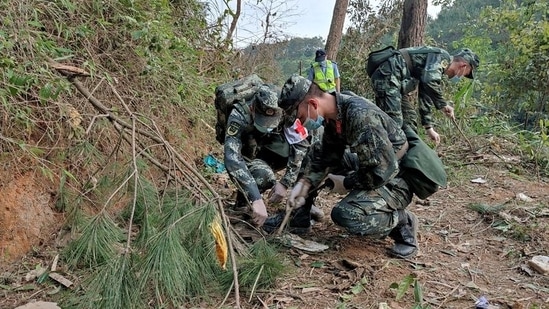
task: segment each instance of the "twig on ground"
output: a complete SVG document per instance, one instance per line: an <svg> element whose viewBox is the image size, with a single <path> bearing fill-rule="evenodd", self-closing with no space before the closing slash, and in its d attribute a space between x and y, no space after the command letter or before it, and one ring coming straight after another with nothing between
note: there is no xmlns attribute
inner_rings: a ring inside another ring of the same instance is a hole
<svg viewBox="0 0 549 309"><path fill-rule="evenodd" d="M474 151L474 148L472 144L466 136L458 124L455 118L452 118L452 121L455 126L458 130L462 136L468 144L470 148L471 151Z"/></svg>
<svg viewBox="0 0 549 309"><path fill-rule="evenodd" d="M136 134L146 137L159 144L163 145L167 153L173 158L172 162L179 161L190 172L190 176L181 166L176 169L192 183L196 183L197 178L213 195L213 198L216 202L218 211L221 216L224 229L227 233L226 237L232 264L236 307L240 309L240 303L237 266L233 248L232 239L230 236L230 224L224 213L223 206L221 198L213 188L195 168L177 152L171 144L167 141L156 131L154 134L142 129L136 128L136 120L146 127L148 126L141 122L129 108L115 89L111 86L112 90L123 105L125 109L129 114L132 121L131 124L115 114L95 97L76 77L81 76L90 76L88 73L81 69L74 67L66 66L49 59L48 62L51 66L68 79L76 88L92 105L95 109L99 111L102 117L106 117L112 122L114 127L120 132L126 141L129 139L123 134L130 130L132 137L130 143L133 155L137 155L136 148ZM190 190L191 193L197 193L207 200L211 199L201 190L197 187L196 190ZM126 178L122 185L126 183L131 177L137 177L134 158L134 172ZM172 174L176 174L172 169L164 166L161 170L166 171L172 171ZM151 160L156 166L163 166L158 160ZM110 200L120 189L118 187L105 204L107 204ZM139 154L144 154L146 158L151 159L153 157L145 155L146 151ZM187 189L193 189L188 186Z"/></svg>

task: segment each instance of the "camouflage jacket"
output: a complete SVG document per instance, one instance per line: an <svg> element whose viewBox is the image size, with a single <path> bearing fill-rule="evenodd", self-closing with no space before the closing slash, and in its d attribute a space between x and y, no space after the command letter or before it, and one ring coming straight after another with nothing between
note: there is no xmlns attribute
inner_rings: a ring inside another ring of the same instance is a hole
<svg viewBox="0 0 549 309"><path fill-rule="evenodd" d="M397 175L399 165L395 154L406 141L406 135L393 119L374 104L363 97L346 95L337 93L336 100L338 111L338 121L324 121L324 132L320 149L312 158L304 169L305 173L304 177L311 182L312 186L316 188L332 167L340 166L346 146L349 146L351 152L357 154L359 167L357 171L352 172L345 177L344 184L347 189L356 189L371 190L382 186Z"/></svg>
<svg viewBox="0 0 549 309"><path fill-rule="evenodd" d="M254 159L259 152L264 147L281 156L288 158L285 173L279 182L288 188L292 187L295 182L303 160L310 144L306 139L300 142L290 145L286 139L283 122L275 131L267 134L259 132L255 127L252 113L250 109L250 103L245 106L235 106L228 118L227 125L227 131L224 146L224 163L226 168L232 179L236 184L247 196L250 201L254 201L261 198L261 194L254 179L247 167L246 163Z"/></svg>
<svg viewBox="0 0 549 309"><path fill-rule="evenodd" d="M443 93L441 85L442 75L452 60L452 58L446 50L440 48L425 46L420 47L415 47L405 48L404 50L408 51L412 67L409 73L410 77L415 80L412 84L418 83L418 89L419 109L422 125L428 125L432 124L432 115L431 110L433 106L438 110L448 105L446 101L443 97Z"/></svg>

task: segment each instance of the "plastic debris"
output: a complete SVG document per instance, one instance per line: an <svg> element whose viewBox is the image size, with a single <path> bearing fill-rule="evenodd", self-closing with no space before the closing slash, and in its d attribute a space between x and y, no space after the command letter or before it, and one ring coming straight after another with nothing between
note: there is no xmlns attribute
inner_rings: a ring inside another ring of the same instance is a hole
<svg viewBox="0 0 549 309"><path fill-rule="evenodd" d="M489 304L487 298L485 296L481 296L475 303L475 309L487 309L489 308Z"/></svg>
<svg viewBox="0 0 549 309"><path fill-rule="evenodd" d="M329 247L329 246L313 241L304 239L294 234L288 233L278 237L282 242L288 246L292 247L308 252L313 252L313 253L326 251Z"/></svg>
<svg viewBox="0 0 549 309"><path fill-rule="evenodd" d="M526 195L523 193L518 193L516 196L517 199L525 202L533 202L534 200L530 197Z"/></svg>
<svg viewBox="0 0 549 309"><path fill-rule="evenodd" d="M476 178L471 180L472 183L476 183L483 184L487 182L486 180L480 177Z"/></svg>
<svg viewBox="0 0 549 309"><path fill-rule="evenodd" d="M225 167L223 163L222 163L213 156L213 155L210 154L205 157L204 157L203 161L206 166L211 168L217 173L222 173L225 171Z"/></svg>

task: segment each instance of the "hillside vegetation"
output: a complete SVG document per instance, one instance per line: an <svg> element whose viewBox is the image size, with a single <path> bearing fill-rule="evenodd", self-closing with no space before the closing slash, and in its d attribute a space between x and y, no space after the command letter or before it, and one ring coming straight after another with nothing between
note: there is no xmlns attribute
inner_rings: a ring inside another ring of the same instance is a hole
<svg viewBox="0 0 549 309"><path fill-rule="evenodd" d="M178 1L110 0L24 0L16 3L0 2L2 14L0 25L0 161L3 168L0 172L0 259L4 273L0 278L0 287L6 296L0 307L15 307L34 297L35 291L43 299L58 301L65 308L174 308L226 302L225 295L242 287L252 300L255 290L270 289L285 268L277 251L264 241L249 243L231 233L229 248L237 254L238 265L232 255L225 272L218 263L211 223L228 225L219 214L222 201L234 189L225 175L215 174L204 166L203 159L208 153L221 158L221 149L215 140L213 96L215 85L255 71L267 82L280 85L290 72L304 73L316 48L322 47L322 38L297 38L235 50L225 35L224 23L232 17L226 11L211 22L209 2L193 0ZM521 158L501 166L516 175L543 183L549 174L549 88L549 26L547 1L505 1L498 7L485 7L477 1L467 0L442 9L444 26L432 22L430 42L451 50L467 46L482 56L477 80L445 85L454 102L458 119L456 123L437 117L437 126L449 147L440 152L447 165L458 169L452 176L458 178L460 167L471 165L471 156L484 158L485 152ZM390 39L395 11L381 16L353 7L353 24L344 37L337 61L342 71L342 88L372 98L368 78L363 69L368 52ZM55 290L44 292L53 261L58 261L61 270L74 284L69 290L53 284ZM463 10L472 2L479 8L461 16L476 23L448 18L453 10ZM49 268L25 283L20 277L36 268ZM463 32L445 34L448 27L460 27ZM240 282L233 282L238 267Z"/></svg>

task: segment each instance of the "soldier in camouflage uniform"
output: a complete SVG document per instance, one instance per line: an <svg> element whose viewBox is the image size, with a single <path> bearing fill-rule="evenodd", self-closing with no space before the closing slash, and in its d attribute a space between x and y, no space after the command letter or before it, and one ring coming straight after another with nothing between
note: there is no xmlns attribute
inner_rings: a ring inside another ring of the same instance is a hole
<svg viewBox="0 0 549 309"><path fill-rule="evenodd" d="M251 101L244 104L235 106L228 118L226 135L224 145L224 164L232 180L238 188L236 207L242 207L252 204L252 220L256 225L261 226L267 216L267 211L262 195L267 189L272 189L269 198L269 202L280 202L286 195L286 190L293 186L303 159L310 144L305 137L296 136L282 121L283 115L282 109L278 107L278 95L266 86L262 86ZM280 181L276 181L274 172L286 168L285 174ZM292 142L287 141L289 136L293 136Z"/></svg>
<svg viewBox="0 0 549 309"><path fill-rule="evenodd" d="M406 125L417 132L417 114L408 95L418 85L419 108L421 123L429 137L438 144L441 140L438 134L433 128L431 110L433 106L444 113L448 117L454 120L454 110L443 97L441 86L442 75L446 75L452 79L458 79L463 76L473 79L473 73L479 65L479 57L469 49L462 49L453 56L443 49L433 47L423 46L401 49L384 62L379 65L371 77L372 83L375 93L376 104L405 129Z"/></svg>
<svg viewBox="0 0 549 309"><path fill-rule="evenodd" d="M316 188L326 176L334 182L332 191L347 195L333 207L331 214L332 220L353 234L381 237L389 236L396 241L390 252L399 258L408 258L417 254L417 242L416 237L418 222L414 214L406 210L412 199L413 194L406 181L397 176L399 172L399 159L403 157L408 148L407 138L401 128L385 113L371 102L362 97L335 93L325 93L314 82L305 94L300 83L293 83L298 90L291 95L297 103L284 106L287 113L295 115L307 128L313 128L320 124L324 125L324 134L321 144L315 145L311 160L304 164L304 174L298 181L292 190L288 199L290 205L299 209L312 189ZM350 152L357 155L358 164L357 168L344 176L331 173L341 169L346 147L350 147ZM265 224L277 223L271 216ZM300 215L299 211L294 217Z"/></svg>

